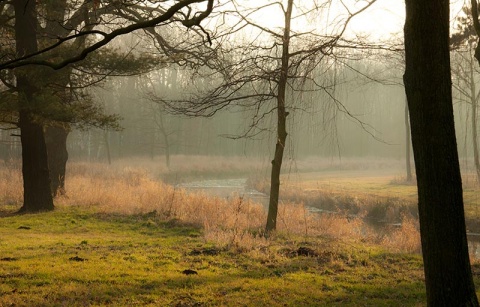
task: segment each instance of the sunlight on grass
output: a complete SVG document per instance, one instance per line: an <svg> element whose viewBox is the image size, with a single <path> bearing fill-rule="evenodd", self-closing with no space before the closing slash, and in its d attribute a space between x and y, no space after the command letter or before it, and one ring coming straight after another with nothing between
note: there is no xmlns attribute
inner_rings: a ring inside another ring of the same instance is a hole
<svg viewBox="0 0 480 307"><path fill-rule="evenodd" d="M186 191L160 182L145 168L114 165L71 163L68 170L67 196L56 199L55 212L27 215L10 214L20 207L22 198L20 169L17 164L4 165L0 170L0 209L2 216L0 226L0 306L285 306L422 306L425 300L418 228L418 223L409 212L408 197L412 186L398 187L400 195L393 201L382 191L392 184L385 178L364 177L356 187L350 187L356 180L338 179L336 188L330 181L330 192L314 183L316 174L311 173L301 180L287 182L282 188L284 200L279 207L278 231L268 239L262 235L266 216L263 206L245 198L233 197L228 200ZM384 217L400 215L402 224L378 228L368 223L368 212ZM344 212L317 214L308 209L320 200L335 207L342 203ZM357 196L347 196L362 190L366 192ZM192 270L197 274L185 275L184 270ZM345 190L337 190L343 183ZM355 217L348 212L359 212Z"/></svg>

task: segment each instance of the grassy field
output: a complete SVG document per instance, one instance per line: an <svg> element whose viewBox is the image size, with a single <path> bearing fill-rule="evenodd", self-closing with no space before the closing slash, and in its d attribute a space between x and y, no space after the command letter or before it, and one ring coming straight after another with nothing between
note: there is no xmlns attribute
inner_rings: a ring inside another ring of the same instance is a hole
<svg viewBox="0 0 480 307"><path fill-rule="evenodd" d="M380 231L365 222L365 213L375 207L384 216L400 214L395 208L412 208L414 185L405 185L382 170L369 171L347 170L342 174L324 169L320 172L285 175L282 190L286 199L280 207L277 233L267 239L261 235L266 216L262 206L241 198L222 199L199 194L193 194L159 182L153 168L136 162L136 167L79 163L69 165L67 181L67 197L57 198L55 212L27 215L14 215L21 204L21 180L19 164L12 163L0 168L0 306L298 306L425 306L422 262L419 253L418 222L411 216L403 215L401 226L384 227ZM346 203L353 208L342 207L346 214L311 214L306 207L320 201L334 207ZM221 170L226 161L216 160L217 165L207 171L208 177ZM480 266L474 261L474 276L476 284L480 284ZM473 186L466 193L474 199L478 189ZM228 168L233 175L241 166L232 164ZM355 210L363 212L354 218L347 213ZM195 175L202 174L202 169L194 169ZM181 172L187 172L189 165L185 164Z"/></svg>
<svg viewBox="0 0 480 307"><path fill-rule="evenodd" d="M371 246L319 236L307 238L280 234L263 244L247 249L238 248L233 245L220 245L206 240L202 229L173 221L162 221L155 213L134 215L103 213L94 208L61 207L53 213L3 217L0 229L0 306L260 306L421 306L425 299L422 277L422 262L418 255L389 253L377 246ZM192 270L197 274L185 275L183 270Z"/></svg>

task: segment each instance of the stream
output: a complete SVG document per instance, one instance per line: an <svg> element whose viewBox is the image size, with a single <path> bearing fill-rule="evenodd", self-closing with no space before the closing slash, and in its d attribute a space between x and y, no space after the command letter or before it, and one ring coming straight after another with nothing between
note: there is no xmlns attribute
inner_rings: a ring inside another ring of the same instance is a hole
<svg viewBox="0 0 480 307"><path fill-rule="evenodd" d="M243 197L262 204L266 210L267 209L269 197L267 194L248 188L246 184L247 178L242 178L238 179L229 179L207 180L195 181L176 185L188 191L201 191L209 195L216 196L228 199L235 197Z"/></svg>
<svg viewBox="0 0 480 307"><path fill-rule="evenodd" d="M242 197L253 201L262 204L266 212L268 209L269 196L266 194L247 187L246 178L238 178L236 179L219 179L195 181L179 184L177 186L188 191L197 192L203 192L209 195L220 197L227 199L234 197ZM480 259L480 233L472 232L467 233L470 252L476 259ZM326 210L314 207L307 207L307 211L318 213L335 213L334 211ZM384 224L384 226L391 225L389 226L401 227L401 222L396 224Z"/></svg>
<svg viewBox="0 0 480 307"><path fill-rule="evenodd" d="M226 179L204 180L178 184L177 187L182 188L188 191L200 191L210 195L229 199L233 197L242 197L253 201L262 204L265 210L268 210L269 195L247 187L246 178L240 178L238 179ZM334 211L308 206L307 205L307 210L311 212L322 213L335 213Z"/></svg>

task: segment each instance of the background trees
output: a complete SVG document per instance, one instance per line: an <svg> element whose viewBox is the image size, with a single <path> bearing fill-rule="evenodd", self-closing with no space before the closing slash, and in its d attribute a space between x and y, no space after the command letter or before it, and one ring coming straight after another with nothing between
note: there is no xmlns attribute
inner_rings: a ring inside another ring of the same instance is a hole
<svg viewBox="0 0 480 307"><path fill-rule="evenodd" d="M12 111L17 112L19 126L21 133L23 177L24 181L24 205L21 211L41 211L54 209L50 187L50 178L44 129L49 121L69 122L66 110L70 111L68 99L75 84L72 79L72 67L67 65L86 59L88 55L109 43L116 37L142 28L151 27L167 21L182 9L194 3L203 1L185 0L170 5L163 2L153 7L149 2L123 3L112 3L104 4L97 2L72 3L65 1L55 1L37 4L30 1L17 0L11 5L2 4L3 28L13 40L2 51L2 62L0 66L3 84L12 89L6 93L9 108L13 100L17 100L16 106ZM180 14L184 17L175 19L187 27L197 26L212 11L213 1L208 1L207 9L191 15ZM140 22L132 23L117 16L126 8L136 7L135 13L149 16ZM52 133L49 138L64 138L53 143L65 143L68 127L63 124L53 126L45 131L64 128L62 133ZM86 109L80 105L81 117L89 119L98 111L87 105ZM66 161L65 152L52 149L50 155L56 152L62 153L51 161ZM95 70L95 57L89 56L90 70ZM48 96L42 89L49 88ZM53 187L54 194L59 187ZM63 181L60 176L59 185ZM11 72L4 69L13 69ZM65 169L53 167L52 169Z"/></svg>

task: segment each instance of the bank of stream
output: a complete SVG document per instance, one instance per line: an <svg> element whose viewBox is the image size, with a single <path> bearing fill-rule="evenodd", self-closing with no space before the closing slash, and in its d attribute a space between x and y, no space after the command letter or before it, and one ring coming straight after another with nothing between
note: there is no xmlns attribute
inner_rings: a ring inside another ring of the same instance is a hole
<svg viewBox="0 0 480 307"><path fill-rule="evenodd" d="M228 199L236 197L240 197L251 200L262 205L265 210L268 210L268 206L269 196L252 188L248 187L247 178L236 178L232 179L215 179L194 181L178 184L177 187L182 188L188 191L205 193L209 195L220 197ZM367 214L363 219L367 224L379 230L384 231L402 226L401 218L401 214L388 220L377 217L373 217ZM480 231L475 230L467 233L471 252L477 259L480 258ZM348 212L341 212L341 210L336 210L330 206L322 207L321 204L310 205L306 204L307 211L318 214L336 214L340 213L349 214ZM356 215L351 214L353 218Z"/></svg>

